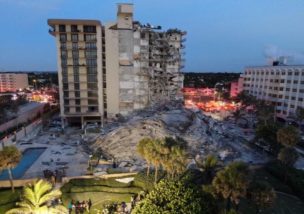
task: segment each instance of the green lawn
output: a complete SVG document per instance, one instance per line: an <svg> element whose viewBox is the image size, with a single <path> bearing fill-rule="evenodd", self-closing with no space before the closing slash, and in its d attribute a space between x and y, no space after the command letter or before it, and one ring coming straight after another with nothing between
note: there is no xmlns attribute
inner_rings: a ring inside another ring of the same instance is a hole
<svg viewBox="0 0 304 214"><path fill-rule="evenodd" d="M105 192L87 192L83 193L65 193L63 196L63 202L66 208L68 204L72 199L76 201L78 200L81 201L91 199L93 204L92 208L90 213L94 214L97 213L96 209L98 210L102 210L102 205L109 202L113 201L114 202L120 202L124 201L129 203L131 198L132 194L113 193Z"/></svg>

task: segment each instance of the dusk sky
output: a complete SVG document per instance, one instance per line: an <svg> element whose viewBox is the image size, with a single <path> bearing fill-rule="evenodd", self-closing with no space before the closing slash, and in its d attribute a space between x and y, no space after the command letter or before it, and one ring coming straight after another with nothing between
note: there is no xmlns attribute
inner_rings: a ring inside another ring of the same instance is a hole
<svg viewBox="0 0 304 214"><path fill-rule="evenodd" d="M97 19L103 22L116 21L116 2L129 2L134 3L135 13L135 20L153 25L160 25L165 29L175 27L187 31L186 52L186 64L185 71L204 72L223 72L227 71L242 72L244 67L250 65L266 65L265 55L280 55L285 54L295 57L293 63L304 63L303 57L304 49L304 0L144 0L124 1L102 0L0 0L0 24L1 28L0 41L0 71L38 71L57 70L55 39L48 32L47 18Z"/></svg>

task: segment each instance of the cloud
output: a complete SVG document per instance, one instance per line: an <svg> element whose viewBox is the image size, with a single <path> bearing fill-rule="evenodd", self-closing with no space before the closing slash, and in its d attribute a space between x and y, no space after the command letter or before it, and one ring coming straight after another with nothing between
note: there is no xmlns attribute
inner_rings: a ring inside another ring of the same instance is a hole
<svg viewBox="0 0 304 214"><path fill-rule="evenodd" d="M64 0L0 0L0 4L5 4L16 7L20 8L35 10L39 11L43 11L58 10L59 8L59 7Z"/></svg>

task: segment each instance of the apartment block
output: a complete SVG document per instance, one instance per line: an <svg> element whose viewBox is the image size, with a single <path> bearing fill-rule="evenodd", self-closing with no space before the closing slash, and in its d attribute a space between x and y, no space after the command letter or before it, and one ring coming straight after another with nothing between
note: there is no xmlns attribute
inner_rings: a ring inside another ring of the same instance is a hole
<svg viewBox="0 0 304 214"><path fill-rule="evenodd" d="M105 119L115 118L118 114L127 115L135 110L144 108L162 100L182 99L183 76L180 71L183 67L184 41L185 32L177 29L161 30L161 26L152 26L148 24L142 24L138 21L133 21L133 4L117 4L117 18L115 22L103 24L97 20L83 20L49 19L48 23L52 28L49 32L56 37L58 55L57 55L60 96L61 116L72 122L81 122L92 121L101 122Z"/></svg>
<svg viewBox="0 0 304 214"><path fill-rule="evenodd" d="M28 75L24 73L13 73L10 72L6 73L0 73L0 92L14 92L20 89L23 89L28 87Z"/></svg>
<svg viewBox="0 0 304 214"><path fill-rule="evenodd" d="M268 101L275 105L276 109L276 113L280 116L285 117L294 115L298 107L304 107L304 65L298 65L300 66L292 65L276 65L272 66L263 66L247 67L243 75L243 90L254 96L258 99Z"/></svg>

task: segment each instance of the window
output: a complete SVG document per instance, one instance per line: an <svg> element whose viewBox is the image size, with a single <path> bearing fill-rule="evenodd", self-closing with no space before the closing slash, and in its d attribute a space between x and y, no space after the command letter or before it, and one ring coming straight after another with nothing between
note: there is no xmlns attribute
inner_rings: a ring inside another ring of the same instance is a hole
<svg viewBox="0 0 304 214"><path fill-rule="evenodd" d="M304 93L304 89L300 89L299 91L300 93Z"/></svg>
<svg viewBox="0 0 304 214"><path fill-rule="evenodd" d="M86 57L89 58L97 58L97 51L95 50L87 50L85 53Z"/></svg>
<svg viewBox="0 0 304 214"><path fill-rule="evenodd" d="M87 86L89 90L96 90L97 88L97 83L87 83Z"/></svg>
<svg viewBox="0 0 304 214"><path fill-rule="evenodd" d="M96 76L97 72L97 67L87 67L87 74L95 74Z"/></svg>
<svg viewBox="0 0 304 214"><path fill-rule="evenodd" d="M66 26L64 25L59 25L59 32L66 32Z"/></svg>
<svg viewBox="0 0 304 214"><path fill-rule="evenodd" d="M298 101L302 102L303 100L303 98L298 98Z"/></svg>
<svg viewBox="0 0 304 214"><path fill-rule="evenodd" d="M291 76L292 74L292 72L288 72L288 75Z"/></svg>
<svg viewBox="0 0 304 214"><path fill-rule="evenodd" d="M292 92L297 92L297 89L292 89Z"/></svg>
<svg viewBox="0 0 304 214"><path fill-rule="evenodd" d="M287 83L291 83L291 80L287 80Z"/></svg>
<svg viewBox="0 0 304 214"><path fill-rule="evenodd" d="M290 88L286 88L286 91L290 91Z"/></svg>
<svg viewBox="0 0 304 214"><path fill-rule="evenodd" d="M78 34L72 34L72 38L71 36L72 40L72 42L77 42L78 40Z"/></svg>
<svg viewBox="0 0 304 214"><path fill-rule="evenodd" d="M78 66L79 64L79 59L77 58L73 58L73 64L74 66Z"/></svg>
<svg viewBox="0 0 304 214"><path fill-rule="evenodd" d="M89 99L88 102L89 105L98 105L98 100L96 99Z"/></svg>
<svg viewBox="0 0 304 214"><path fill-rule="evenodd" d="M289 96L285 96L285 99L289 99Z"/></svg>
<svg viewBox="0 0 304 214"><path fill-rule="evenodd" d="M67 91L62 92L64 93L64 97L69 97L69 92Z"/></svg>
<svg viewBox="0 0 304 214"><path fill-rule="evenodd" d="M81 108L80 107L76 107L76 112L81 112Z"/></svg>
<svg viewBox="0 0 304 214"><path fill-rule="evenodd" d="M95 75L87 75L87 82L97 82L97 76Z"/></svg>
<svg viewBox="0 0 304 214"><path fill-rule="evenodd" d="M80 99L76 99L75 102L76 105L80 105Z"/></svg>
<svg viewBox="0 0 304 214"><path fill-rule="evenodd" d="M76 90L80 90L80 86L79 83L75 83L74 86L75 91Z"/></svg>
<svg viewBox="0 0 304 214"><path fill-rule="evenodd" d="M69 113L69 107L64 107L64 111L65 113Z"/></svg>
<svg viewBox="0 0 304 214"><path fill-rule="evenodd" d="M72 54L73 58L79 58L79 51L77 50L72 50Z"/></svg>
<svg viewBox="0 0 304 214"><path fill-rule="evenodd" d="M97 112L98 110L97 111L97 106L89 106L88 109L89 112Z"/></svg>
<svg viewBox="0 0 304 214"><path fill-rule="evenodd" d="M294 84L298 84L298 80L294 80L294 82L293 80Z"/></svg>
<svg viewBox="0 0 304 214"><path fill-rule="evenodd" d="M68 90L68 85L69 84L65 83L63 85L63 90Z"/></svg>
<svg viewBox="0 0 304 214"><path fill-rule="evenodd" d="M62 42L66 42L67 38L66 34L60 34L60 41Z"/></svg>
<svg viewBox="0 0 304 214"><path fill-rule="evenodd" d="M66 50L61 50L61 56L63 59L67 58L68 55Z"/></svg>
<svg viewBox="0 0 304 214"><path fill-rule="evenodd" d="M78 25L71 25L71 32L79 32L77 26Z"/></svg>
<svg viewBox="0 0 304 214"><path fill-rule="evenodd" d="M61 49L66 49L66 44L67 43L63 42L61 44Z"/></svg>
<svg viewBox="0 0 304 214"><path fill-rule="evenodd" d="M295 97L291 97L291 100L295 100L296 98Z"/></svg>
<svg viewBox="0 0 304 214"><path fill-rule="evenodd" d="M89 67L93 67L97 66L97 60L95 59L86 59L87 65Z"/></svg>
<svg viewBox="0 0 304 214"><path fill-rule="evenodd" d="M75 97L79 98L80 96L80 92L79 91L75 91Z"/></svg>
<svg viewBox="0 0 304 214"><path fill-rule="evenodd" d="M84 35L85 42L86 41L96 41L96 34L88 34Z"/></svg>
<svg viewBox="0 0 304 214"><path fill-rule="evenodd" d="M85 46L87 50L88 49L96 49L96 43L94 42L86 42Z"/></svg>
<svg viewBox="0 0 304 214"><path fill-rule="evenodd" d="M89 33L96 33L96 26L85 25L84 27L83 25L83 28L84 32Z"/></svg>
<svg viewBox="0 0 304 214"><path fill-rule="evenodd" d="M96 91L88 91L88 97L98 97L98 92Z"/></svg>
<svg viewBox="0 0 304 214"><path fill-rule="evenodd" d="M64 99L64 105L69 105L69 100L68 99Z"/></svg>
<svg viewBox="0 0 304 214"><path fill-rule="evenodd" d="M72 50L78 50L78 43L77 42L73 42L72 45Z"/></svg>

